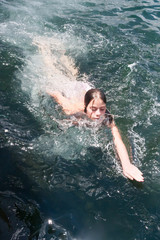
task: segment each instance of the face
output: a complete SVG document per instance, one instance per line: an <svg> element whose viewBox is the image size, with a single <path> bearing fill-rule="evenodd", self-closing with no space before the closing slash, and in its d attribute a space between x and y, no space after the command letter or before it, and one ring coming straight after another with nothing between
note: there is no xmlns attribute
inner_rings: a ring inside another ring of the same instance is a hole
<svg viewBox="0 0 160 240"><path fill-rule="evenodd" d="M97 98L92 100L91 100L87 107L86 112L87 116L91 119L95 120L100 118L100 116L104 115L106 111L106 104L101 100L103 99Z"/></svg>

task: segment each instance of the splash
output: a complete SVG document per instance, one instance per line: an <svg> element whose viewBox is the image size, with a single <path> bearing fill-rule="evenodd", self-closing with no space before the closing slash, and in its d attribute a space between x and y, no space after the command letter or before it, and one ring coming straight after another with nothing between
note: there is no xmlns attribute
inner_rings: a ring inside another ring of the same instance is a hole
<svg viewBox="0 0 160 240"><path fill-rule="evenodd" d="M45 89L44 89L47 93L51 94L55 91L59 91L60 92L68 98L81 100L81 102L83 97L85 93L85 92L91 88L91 84L88 83L86 78L84 75L80 82L77 80L78 76L78 68L76 68L73 59L72 59L66 55L66 51L64 46L60 41L60 40L52 38L39 38L41 37L34 39L33 44L37 46L39 51L39 57L42 61L43 69L42 69L45 80L43 84Z"/></svg>

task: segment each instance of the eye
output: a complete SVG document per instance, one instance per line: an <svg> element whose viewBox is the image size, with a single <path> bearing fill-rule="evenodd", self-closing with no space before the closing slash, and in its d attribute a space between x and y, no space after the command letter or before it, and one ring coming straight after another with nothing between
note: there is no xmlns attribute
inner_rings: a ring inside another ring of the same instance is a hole
<svg viewBox="0 0 160 240"><path fill-rule="evenodd" d="M96 111L98 109L94 107L91 107L92 112L93 111Z"/></svg>
<svg viewBox="0 0 160 240"><path fill-rule="evenodd" d="M105 111L105 108L100 108L100 111Z"/></svg>

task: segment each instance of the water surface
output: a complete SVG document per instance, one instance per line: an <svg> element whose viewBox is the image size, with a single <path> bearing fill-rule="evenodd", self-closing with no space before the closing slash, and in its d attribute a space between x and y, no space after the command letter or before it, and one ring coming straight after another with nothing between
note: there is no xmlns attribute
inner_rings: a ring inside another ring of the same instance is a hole
<svg viewBox="0 0 160 240"><path fill-rule="evenodd" d="M159 157L160 153L160 129L159 125L160 107L160 89L159 85L160 61L160 1L125 0L121 1L74 0L52 1L47 0L19 1L2 0L0 4L0 135L0 159L1 163L0 174L0 238L7 240L29 239L36 240L66 239L89 240L158 240L160 236L160 212L159 201L160 193L159 189L160 167ZM84 125L74 126L67 120L59 105L45 91L62 90L67 95L76 94L77 85L77 81L103 89L107 97L107 106L115 116L115 121L121 132L127 147L132 146L133 163L143 171L145 180L143 184L129 181L123 177L121 168L115 154L110 130L103 127L99 128L95 126L91 128Z"/></svg>

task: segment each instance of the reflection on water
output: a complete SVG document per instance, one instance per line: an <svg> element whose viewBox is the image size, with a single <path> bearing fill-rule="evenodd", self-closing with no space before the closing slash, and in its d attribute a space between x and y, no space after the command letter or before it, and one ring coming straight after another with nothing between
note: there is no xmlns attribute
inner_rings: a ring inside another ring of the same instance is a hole
<svg viewBox="0 0 160 240"><path fill-rule="evenodd" d="M108 2L93 0L89 2L84 1L47 1L35 0L31 2L23 1L11 1L3 0L0 4L0 31L1 35L0 48L1 71L0 82L0 159L1 163L0 174L1 187L0 198L0 238L16 240L21 239L43 240L64 239L104 240L109 239L159 240L160 234L159 217L160 213L159 202L159 177L160 173L159 156L159 117L160 113L159 102L160 97L159 80L160 65L159 52L160 37L159 30L159 12L160 6L158 1L108 1ZM58 90L64 95L70 98L82 99L84 92L93 86L103 89L107 96L107 107L115 116L115 120L122 133L123 139L128 148L132 147L133 161L144 173L145 180L144 184L129 181L123 177L121 168L115 153L110 129L92 123L85 119L81 119L75 126L71 123L76 119L66 117L61 108L46 92Z"/></svg>

